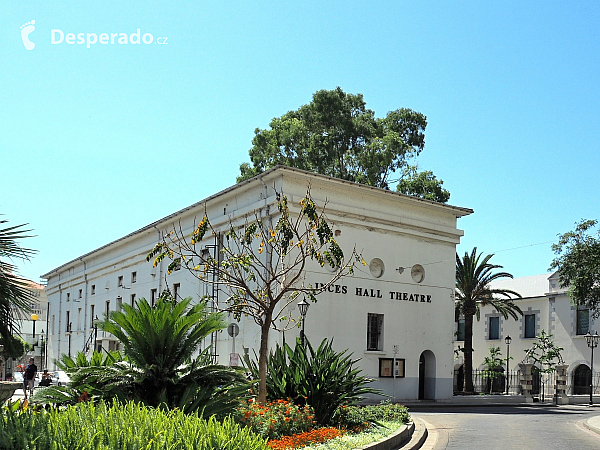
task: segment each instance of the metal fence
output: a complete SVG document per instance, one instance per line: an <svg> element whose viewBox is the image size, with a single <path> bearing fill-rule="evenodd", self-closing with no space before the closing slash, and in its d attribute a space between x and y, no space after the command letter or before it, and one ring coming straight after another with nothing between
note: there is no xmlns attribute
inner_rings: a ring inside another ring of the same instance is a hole
<svg viewBox="0 0 600 450"><path fill-rule="evenodd" d="M507 393L507 380L508 382L508 394L518 395L522 394L519 371L510 371L508 375L508 380L505 372L498 372L498 376L490 377L486 371L475 369L473 372L473 379L474 391L477 393L490 393L494 394ZM532 395L542 398L550 398L554 395L555 377L555 373L544 374L540 373L534 373L532 383ZM590 391L590 371L582 373L572 372L567 380L566 395L589 395ZM462 367L454 370L454 394L462 392L464 385L464 379ZM600 373L593 373L593 395L600 395Z"/></svg>

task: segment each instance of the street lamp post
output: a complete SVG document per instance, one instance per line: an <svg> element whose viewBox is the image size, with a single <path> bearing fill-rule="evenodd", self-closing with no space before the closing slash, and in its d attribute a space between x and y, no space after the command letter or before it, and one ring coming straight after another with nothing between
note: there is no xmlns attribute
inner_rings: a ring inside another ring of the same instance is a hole
<svg viewBox="0 0 600 450"><path fill-rule="evenodd" d="M304 348L305 342L305 333L304 329L305 325L305 318L309 307L309 303L307 302L305 298L303 298L298 304L298 306L301 316L302 321L300 334L301 344Z"/></svg>
<svg viewBox="0 0 600 450"><path fill-rule="evenodd" d="M36 314L31 314L31 316L30 317L33 322L33 329L32 327L33 335L32 342L33 354L34 360L35 358L35 345L36 347L35 338L35 333L36 321L38 320L39 316Z"/></svg>
<svg viewBox="0 0 600 450"><path fill-rule="evenodd" d="M591 350L591 366L590 389L590 393L589 406L593 405L593 382L594 360L594 348L598 346L598 343L600 339L600 334L599 336L596 330L593 336L589 331L589 329L585 337L588 346Z"/></svg>
<svg viewBox="0 0 600 450"><path fill-rule="evenodd" d="M41 353L41 361L40 363L42 367L42 369L45 369L46 367L45 360L44 362L45 346L46 342L44 336L44 330L42 330L41 333L40 345Z"/></svg>
<svg viewBox="0 0 600 450"><path fill-rule="evenodd" d="M507 346L506 373L506 393L508 396L509 392L509 380L510 376L509 367L509 362L510 358L509 354L510 344L512 340L513 339L509 336L505 336L505 342Z"/></svg>

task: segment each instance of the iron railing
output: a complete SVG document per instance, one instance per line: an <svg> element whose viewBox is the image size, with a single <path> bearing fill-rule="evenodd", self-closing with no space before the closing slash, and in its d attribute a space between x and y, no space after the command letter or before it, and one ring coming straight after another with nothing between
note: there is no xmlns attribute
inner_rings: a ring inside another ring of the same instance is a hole
<svg viewBox="0 0 600 450"><path fill-rule="evenodd" d="M506 384L507 378L505 372L498 372L497 377L489 377L487 371L476 369L473 372L473 385L475 393L487 393L498 394L507 392L507 388ZM555 372L546 374L542 373L534 373L532 383L532 395L538 396L542 399L553 397L555 389ZM577 376L571 373L567 380L567 384L566 395L589 395L590 391L590 379L589 372L584 376ZM510 371L508 375L508 393L514 395L518 395L522 394L522 388L520 382L520 372L518 371ZM458 394L463 391L464 383L464 378L462 369L454 369L454 393ZM600 395L600 373L593 373L593 395Z"/></svg>

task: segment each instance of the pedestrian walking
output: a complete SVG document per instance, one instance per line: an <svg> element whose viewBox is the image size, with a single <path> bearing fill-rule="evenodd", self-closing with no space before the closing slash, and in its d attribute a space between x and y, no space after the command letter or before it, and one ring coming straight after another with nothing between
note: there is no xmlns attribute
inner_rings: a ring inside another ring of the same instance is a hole
<svg viewBox="0 0 600 450"><path fill-rule="evenodd" d="M27 390L29 389L31 395L33 395L33 390L35 377L37 372L37 367L34 362L34 358L29 358L29 363L26 367L24 373L23 384L23 388L25 396L25 399L27 399Z"/></svg>

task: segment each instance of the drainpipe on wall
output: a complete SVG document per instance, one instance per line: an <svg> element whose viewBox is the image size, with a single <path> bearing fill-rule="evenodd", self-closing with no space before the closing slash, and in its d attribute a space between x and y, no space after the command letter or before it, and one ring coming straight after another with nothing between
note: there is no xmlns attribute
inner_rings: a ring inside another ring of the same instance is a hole
<svg viewBox="0 0 600 450"><path fill-rule="evenodd" d="M162 291L162 261L160 261L158 265L159 273L159 282L157 292L157 298L161 295ZM154 227L156 230L158 234L158 242L160 243L162 240L162 235L159 229L158 229L155 224Z"/></svg>
<svg viewBox="0 0 600 450"><path fill-rule="evenodd" d="M87 342L88 328L87 311L88 313L87 303L88 281L87 270L87 266L85 261L81 258L78 259L83 263L84 267L84 279L85 283L84 290L84 327L83 331L84 343Z"/></svg>
<svg viewBox="0 0 600 450"><path fill-rule="evenodd" d="M61 343L62 321L62 310L63 294L62 285L60 282L60 273L58 274L59 282L59 302L58 319L59 317L58 324L58 329L52 331L55 331L58 337L57 348L55 355L56 359L60 358ZM56 369L56 365L54 363L54 369Z"/></svg>

